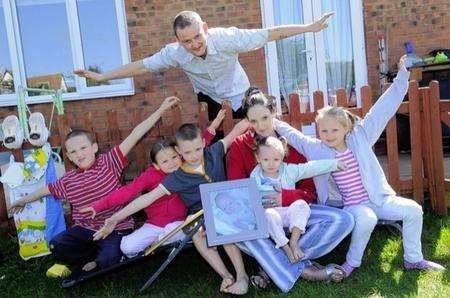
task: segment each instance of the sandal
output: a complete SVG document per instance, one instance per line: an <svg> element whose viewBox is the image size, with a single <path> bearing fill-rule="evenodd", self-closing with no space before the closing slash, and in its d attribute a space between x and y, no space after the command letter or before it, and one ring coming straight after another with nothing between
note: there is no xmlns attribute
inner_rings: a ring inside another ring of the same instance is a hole
<svg viewBox="0 0 450 298"><path fill-rule="evenodd" d="M30 128L29 143L37 147L41 147L46 143L49 136L49 131L46 126L45 124L45 120L43 114L39 112L36 112L31 114L28 121Z"/></svg>
<svg viewBox="0 0 450 298"><path fill-rule="evenodd" d="M19 119L14 115L8 115L2 123L2 128L4 137L3 138L3 143L5 147L11 150L21 148L23 141L23 132L20 126Z"/></svg>
<svg viewBox="0 0 450 298"><path fill-rule="evenodd" d="M302 273L301 277L306 280L311 281L340 282L344 279L345 275L344 271L342 267L336 264L329 264L325 266L316 263L312 263L312 266L304 269L314 268L313 273L305 270ZM325 276L319 273L317 272L325 270Z"/></svg>
<svg viewBox="0 0 450 298"><path fill-rule="evenodd" d="M250 281L253 286L257 289L264 289L268 287L268 286L271 282L270 278L267 274L266 272L261 269L257 273L257 274L250 277Z"/></svg>

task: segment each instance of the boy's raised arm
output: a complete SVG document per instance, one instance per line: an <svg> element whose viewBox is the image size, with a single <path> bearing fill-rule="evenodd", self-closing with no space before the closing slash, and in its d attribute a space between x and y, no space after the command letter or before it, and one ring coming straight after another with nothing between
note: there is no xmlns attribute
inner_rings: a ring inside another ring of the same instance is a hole
<svg viewBox="0 0 450 298"><path fill-rule="evenodd" d="M105 225L98 231L93 236L95 240L105 239L114 229L117 224L129 216L145 208L167 193L164 188L161 184L150 192L146 194L141 196L134 200L125 207L111 216L111 217L105 220Z"/></svg>
<svg viewBox="0 0 450 298"><path fill-rule="evenodd" d="M244 120L239 121L233 128L222 140L222 141L224 145L224 151L226 152L234 140L235 138L244 133L248 130L249 126L249 123L247 119L242 119Z"/></svg>
<svg viewBox="0 0 450 298"><path fill-rule="evenodd" d="M179 98L173 96L165 99L159 108L152 114L137 126L133 130L130 134L119 146L120 149L123 155L127 155L136 144L142 137L143 135L151 129L163 114L165 111L169 109L176 104L180 102Z"/></svg>
<svg viewBox="0 0 450 298"><path fill-rule="evenodd" d="M46 186L39 189L38 189L32 193L25 196L20 199L12 204L11 203L10 209L10 213L14 214L20 212L24 207L27 203L33 202L45 196L50 194L49 188Z"/></svg>

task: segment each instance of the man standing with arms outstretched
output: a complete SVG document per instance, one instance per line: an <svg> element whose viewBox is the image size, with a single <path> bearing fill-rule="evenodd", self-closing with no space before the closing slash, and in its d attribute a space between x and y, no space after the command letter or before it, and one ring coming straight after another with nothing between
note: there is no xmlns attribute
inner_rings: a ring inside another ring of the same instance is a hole
<svg viewBox="0 0 450 298"><path fill-rule="evenodd" d="M157 73L172 68L181 68L189 78L198 97L199 102L208 102L209 119L214 119L221 107L222 102L227 99L231 100L234 118L243 118L240 108L244 93L250 85L248 78L246 74L238 60L238 54L251 51L260 48L269 42L308 32L318 32L327 27L326 21L333 13L324 14L319 20L313 23L304 25L285 25L262 29L239 29L235 27L225 28L209 28L197 13L192 11L183 11L176 15L173 24L173 29L177 42L169 44L153 55L143 59L130 63L119 68L103 74L85 70L76 70L75 74L100 82L139 75L149 72Z"/></svg>

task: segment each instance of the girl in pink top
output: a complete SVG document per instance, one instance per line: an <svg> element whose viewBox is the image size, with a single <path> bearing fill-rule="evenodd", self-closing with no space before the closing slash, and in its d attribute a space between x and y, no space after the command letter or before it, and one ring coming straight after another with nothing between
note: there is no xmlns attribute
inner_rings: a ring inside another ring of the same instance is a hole
<svg viewBox="0 0 450 298"><path fill-rule="evenodd" d="M145 190L150 191L157 186L164 180L165 176L177 170L181 165L181 159L179 155L175 150L173 142L166 140L162 140L153 144L150 154L152 165L131 183L112 192L89 207L80 211L86 213L91 213L92 218L104 210L117 206L124 205L140 195ZM147 215L147 219L143 226L132 233L122 238L120 247L123 254L130 258L135 256L156 241L162 238L185 220L186 216L187 208L184 203L180 198L178 194L174 193L175 194L165 195L145 209ZM222 110L206 130L203 135L206 144L210 144L215 135L215 131L222 121L225 115L225 110ZM171 238L169 243L179 240L183 237L183 233L180 232Z"/></svg>

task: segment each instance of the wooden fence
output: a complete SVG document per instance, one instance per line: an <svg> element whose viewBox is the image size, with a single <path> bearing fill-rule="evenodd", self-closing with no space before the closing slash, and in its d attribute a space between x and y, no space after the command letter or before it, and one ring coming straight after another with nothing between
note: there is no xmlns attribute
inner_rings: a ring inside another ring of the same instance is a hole
<svg viewBox="0 0 450 298"><path fill-rule="evenodd" d="M450 190L450 180L445 180L445 175L441 128L441 121L450 126L450 100L440 100L438 83L434 81L427 87L419 88L417 82L411 81L405 101L401 105L396 114L409 114L410 123L411 159L411 178L404 180L400 179L399 157L397 139L398 140L395 116L390 120L386 129L386 140L388 167L388 181L399 194L411 194L418 203L423 204L424 193L428 191L433 209L442 216L448 212L445 197L445 190ZM301 113L298 94L291 94L289 100L289 113L282 116L283 120L298 128L303 124L314 122L315 111ZM364 86L361 90L361 107L348 107L347 96L344 89L338 89L336 102L338 106L344 107L362 118L370 109L372 105L372 94L370 86ZM167 121L160 121L143 139L173 136L175 132L181 124L182 115L180 108L173 108L170 125L162 125ZM116 111L105 111L107 118L108 144L117 144L127 135L119 129ZM57 117L58 125L49 140L52 146L61 146L64 142L64 137L70 130L70 119L64 115ZM139 142L132 152L137 166L137 174L143 171L148 165L148 157L149 149L145 144L148 140ZM236 120L232 118L231 107L227 102L224 106L228 111L221 127L225 134L231 130ZM203 130L209 122L206 103L199 103L198 123ZM7 216L4 193L1 188L0 193L0 222L6 222ZM318 109L322 108L324 104L324 95L320 90L313 93L314 106ZM91 131L96 137L96 130L92 123L91 114L87 113L84 117L85 128ZM143 117L141 109L137 109L131 114L133 127L142 121ZM24 160L22 149L33 148L28 143L24 143L23 148L12 152L18 161ZM73 167L64 153L63 158L67 169ZM0 151L9 151L5 148L1 147Z"/></svg>

